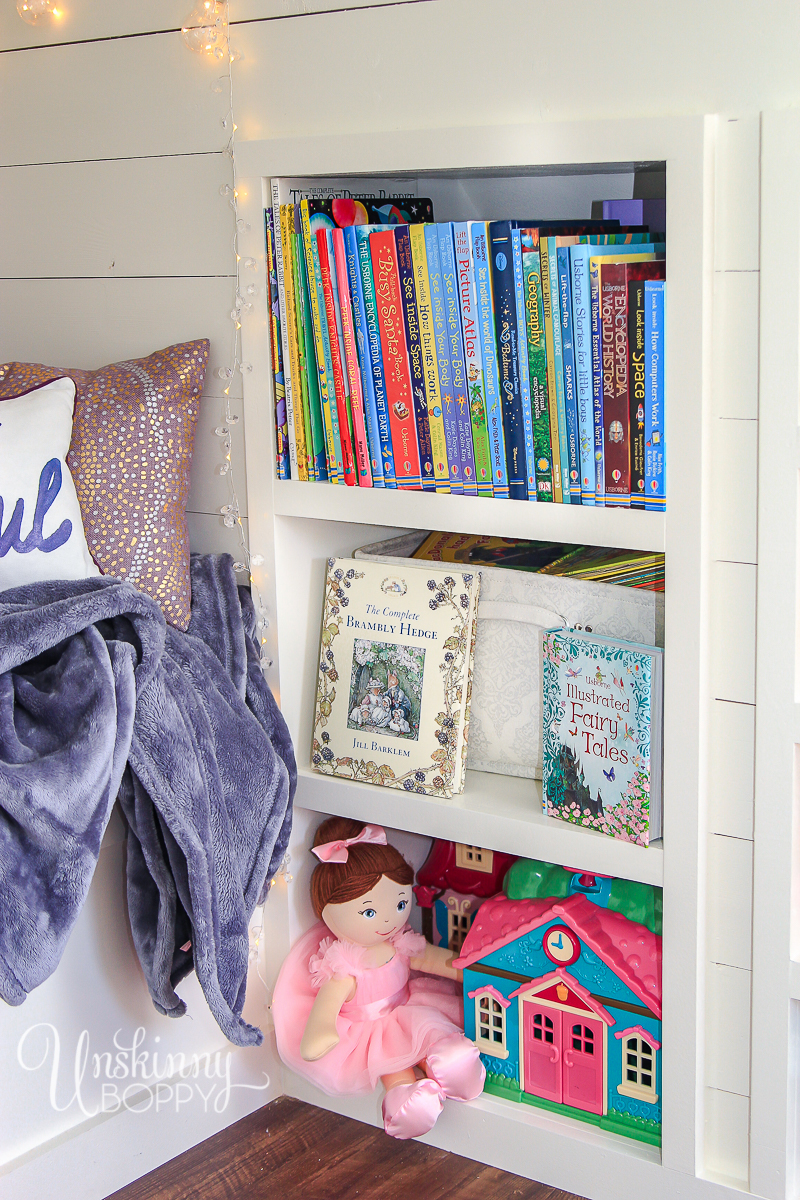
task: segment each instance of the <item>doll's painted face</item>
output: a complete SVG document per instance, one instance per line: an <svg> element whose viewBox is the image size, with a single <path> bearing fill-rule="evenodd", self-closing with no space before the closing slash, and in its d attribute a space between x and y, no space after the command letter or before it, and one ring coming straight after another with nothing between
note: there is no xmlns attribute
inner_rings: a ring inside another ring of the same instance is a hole
<svg viewBox="0 0 800 1200"><path fill-rule="evenodd" d="M412 893L410 885L397 884L387 876L383 877L362 897L343 903L326 905L322 912L322 919L336 937L366 947L372 947L386 942L406 924L411 910Z"/></svg>

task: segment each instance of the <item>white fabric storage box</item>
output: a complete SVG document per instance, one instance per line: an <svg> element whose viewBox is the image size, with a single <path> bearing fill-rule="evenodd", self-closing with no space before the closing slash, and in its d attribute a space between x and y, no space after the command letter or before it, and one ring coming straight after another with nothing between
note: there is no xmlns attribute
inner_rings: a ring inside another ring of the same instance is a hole
<svg viewBox="0 0 800 1200"><path fill-rule="evenodd" d="M481 573L482 580L478 612L467 764L470 769L541 779L542 765L541 694L541 633L544 628L564 625L634 642L664 647L664 594L622 586L473 564L470 568ZM429 531L412 531L404 535L355 550L354 557L391 563L398 558L409 558L429 535Z"/></svg>

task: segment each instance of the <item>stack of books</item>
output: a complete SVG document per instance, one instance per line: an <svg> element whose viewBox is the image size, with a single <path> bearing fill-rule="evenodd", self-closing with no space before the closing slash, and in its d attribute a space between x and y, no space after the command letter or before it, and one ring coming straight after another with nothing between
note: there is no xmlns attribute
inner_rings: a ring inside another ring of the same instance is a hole
<svg viewBox="0 0 800 1200"><path fill-rule="evenodd" d="M658 592L665 591L665 555L661 553L602 547L575 545L480 535L469 535L431 532L413 553L412 558L436 562L469 563L476 566L490 566L614 584Z"/></svg>
<svg viewBox="0 0 800 1200"><path fill-rule="evenodd" d="M280 205L278 181L273 181L274 207L265 213L270 283L278 477L365 487L418 489L480 497L663 510L666 506L663 414L665 263L664 235L620 225L618 220L556 221L513 220L434 223L430 199L336 198Z"/></svg>

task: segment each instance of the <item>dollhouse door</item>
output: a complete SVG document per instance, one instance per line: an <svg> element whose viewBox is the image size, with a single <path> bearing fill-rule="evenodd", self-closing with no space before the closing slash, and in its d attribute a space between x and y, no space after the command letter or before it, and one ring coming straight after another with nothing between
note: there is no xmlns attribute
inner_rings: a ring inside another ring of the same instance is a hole
<svg viewBox="0 0 800 1200"><path fill-rule="evenodd" d="M603 1090L603 1044L604 1026L601 1021L564 1013L562 1017L563 1033L563 1043L561 1052L563 1103L589 1112L602 1114L604 1097Z"/></svg>
<svg viewBox="0 0 800 1200"><path fill-rule="evenodd" d="M523 1007L524 1090L531 1094L556 1103L562 1103L562 1014L559 1010L539 1005L534 1001L524 1001Z"/></svg>

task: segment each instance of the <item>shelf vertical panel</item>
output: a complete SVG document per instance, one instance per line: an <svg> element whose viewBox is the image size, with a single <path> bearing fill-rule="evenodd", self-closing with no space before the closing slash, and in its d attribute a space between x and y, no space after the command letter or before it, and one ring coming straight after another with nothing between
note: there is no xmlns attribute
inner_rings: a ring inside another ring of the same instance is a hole
<svg viewBox="0 0 800 1200"><path fill-rule="evenodd" d="M751 1069L751 1191L773 1200L785 1197L793 1165L787 1162L787 1144L793 1144L795 1114L789 1102L790 1016L790 972L793 808L795 804L795 705L797 682L797 450L800 313L798 282L800 271L800 113L788 112L762 114L761 160L759 434L755 804L754 813L752 1048Z"/></svg>
<svg viewBox="0 0 800 1200"><path fill-rule="evenodd" d="M664 1045L670 1048L663 1061L663 1165L694 1177L702 1159L702 1084L705 958L704 930L705 894L705 773L710 616L708 603L710 366L713 280L714 156L717 119L701 118L665 156L667 164L667 226L669 234L669 284L667 289L666 354L667 491L664 722L664 905L663 974Z"/></svg>

